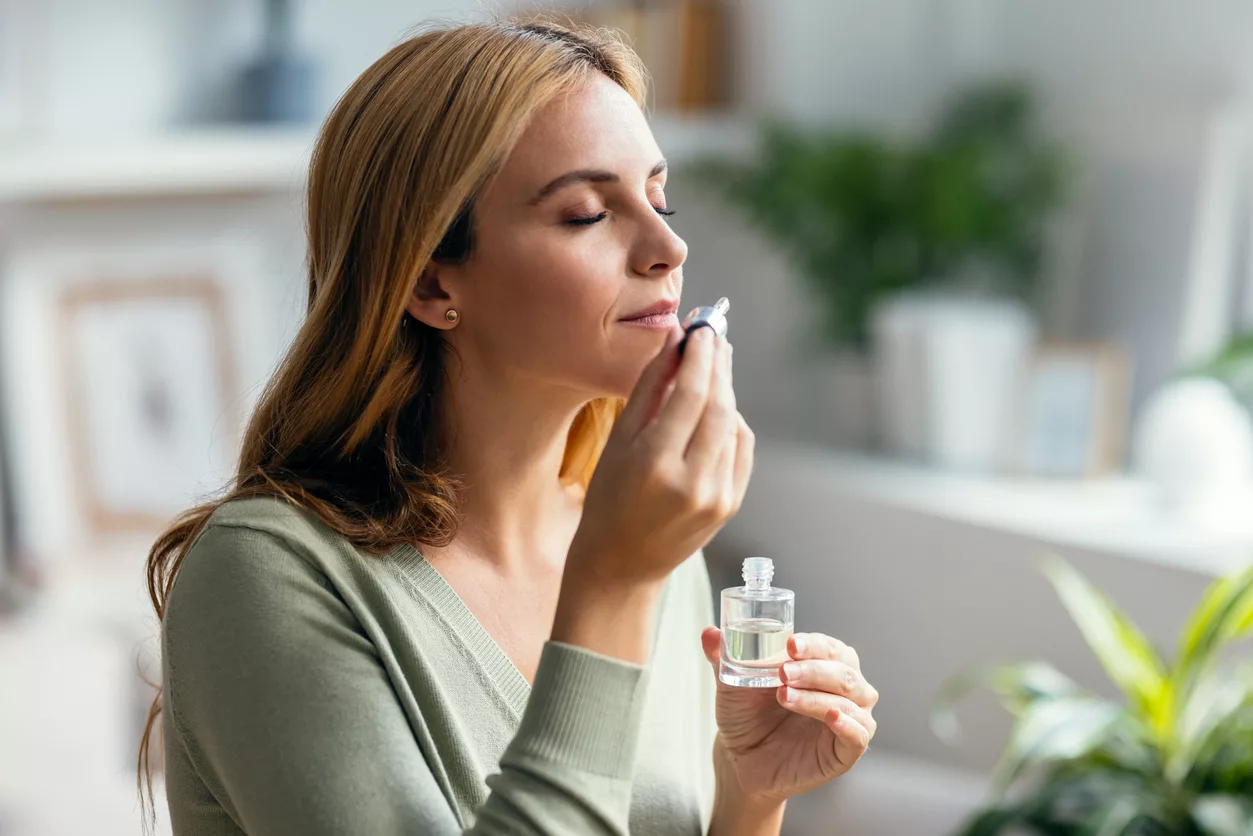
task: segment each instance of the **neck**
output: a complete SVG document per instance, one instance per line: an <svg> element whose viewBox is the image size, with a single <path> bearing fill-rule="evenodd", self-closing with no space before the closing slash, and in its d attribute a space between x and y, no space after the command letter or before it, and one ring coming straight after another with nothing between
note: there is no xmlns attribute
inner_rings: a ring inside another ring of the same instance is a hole
<svg viewBox="0 0 1253 836"><path fill-rule="evenodd" d="M505 569L526 569L537 560L564 560L565 553L553 554L553 543L571 535L581 509L582 488L561 484L560 475L570 426L587 399L586 395L510 375L470 375L453 365L442 398L442 437L447 439L445 460L450 472L463 484L462 524L450 550L473 555Z"/></svg>

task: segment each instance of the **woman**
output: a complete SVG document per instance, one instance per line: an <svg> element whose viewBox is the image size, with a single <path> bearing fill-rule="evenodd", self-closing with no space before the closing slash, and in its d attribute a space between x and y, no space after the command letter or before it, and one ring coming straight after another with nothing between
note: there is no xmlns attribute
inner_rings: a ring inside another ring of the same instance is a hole
<svg viewBox="0 0 1253 836"><path fill-rule="evenodd" d="M845 772L869 745L875 696L849 647L822 635L796 636L777 692L715 687L718 641L700 549L739 506L751 471L753 436L734 408L730 345L701 328L680 357L676 317L686 248L665 221L665 168L641 110L643 72L632 52L606 34L535 23L478 25L425 33L394 48L357 79L326 121L313 158L308 185L309 303L307 319L251 418L234 484L225 499L189 512L152 548L148 581L163 633L164 680L148 726L162 710L166 789L176 834L585 834L777 834L785 800Z"/></svg>

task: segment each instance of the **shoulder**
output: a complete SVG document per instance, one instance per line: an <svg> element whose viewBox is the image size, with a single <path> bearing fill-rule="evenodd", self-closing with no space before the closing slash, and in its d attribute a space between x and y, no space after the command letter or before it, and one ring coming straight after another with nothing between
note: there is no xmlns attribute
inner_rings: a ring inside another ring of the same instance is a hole
<svg viewBox="0 0 1253 836"><path fill-rule="evenodd" d="M299 622L302 614L337 606L339 597L329 577L342 552L352 552L352 546L306 511L278 498L263 497L228 501L215 510L183 558L169 597L163 628L167 645L185 636L191 642L197 634L233 632L246 628L267 631L272 623Z"/></svg>
<svg viewBox="0 0 1253 836"><path fill-rule="evenodd" d="M220 529L248 530L258 532L280 541L297 550L302 548L315 547L326 541L336 539L338 535L305 509L280 497L274 496L258 496L224 502L214 512L206 524L204 532Z"/></svg>
<svg viewBox="0 0 1253 836"><path fill-rule="evenodd" d="M318 544L324 535L302 512L277 499L229 501L214 513L184 557L168 599L161 628L164 699L172 729L198 766L210 764L208 775L225 762L241 768L236 753L274 739L294 740L301 717L307 717L311 696L345 693L367 681L382 681L377 651L326 568L335 565L322 555L336 547Z"/></svg>
<svg viewBox="0 0 1253 836"><path fill-rule="evenodd" d="M250 499L225 503L212 516L183 558L167 602L161 629L164 663L172 704L185 706L195 693L219 693L211 683L224 671L232 671L241 688L244 679L261 682L281 659L316 666L330 646L370 652L358 622L333 577L337 551L341 548L312 516L278 499Z"/></svg>
<svg viewBox="0 0 1253 836"><path fill-rule="evenodd" d="M230 589L265 581L273 582L303 574L301 562L314 569L317 562L313 557L320 549L319 542L328 538L316 528L317 523L306 512L278 498L260 497L225 502L214 511L184 556L171 595L171 609L187 601L190 596L209 594L221 602Z"/></svg>

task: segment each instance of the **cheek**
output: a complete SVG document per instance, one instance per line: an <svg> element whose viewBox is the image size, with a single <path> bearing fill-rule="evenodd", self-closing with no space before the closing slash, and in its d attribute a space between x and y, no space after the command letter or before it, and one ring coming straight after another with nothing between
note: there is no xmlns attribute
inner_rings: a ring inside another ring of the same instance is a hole
<svg viewBox="0 0 1253 836"><path fill-rule="evenodd" d="M505 249L484 264L482 284L486 296L477 300L476 308L489 310L493 327L508 345L501 348L517 352L516 357L540 360L537 354L548 355L549 362L555 359L569 365L581 359L596 362L609 351L606 325L620 303L619 296L624 280L612 266L612 260L578 246L550 244L544 246L533 243Z"/></svg>

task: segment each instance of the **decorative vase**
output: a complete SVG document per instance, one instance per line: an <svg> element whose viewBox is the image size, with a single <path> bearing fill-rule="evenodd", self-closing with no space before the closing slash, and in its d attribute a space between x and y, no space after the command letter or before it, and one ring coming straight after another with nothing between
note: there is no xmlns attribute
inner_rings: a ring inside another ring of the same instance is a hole
<svg viewBox="0 0 1253 836"><path fill-rule="evenodd" d="M293 44L291 20L292 12L290 0L266 0L264 45L261 54L243 69L240 78L240 115L245 121L260 123L307 123L317 119L316 94L317 67L313 60L298 53Z"/></svg>
<svg viewBox="0 0 1253 836"><path fill-rule="evenodd" d="M241 116L245 121L257 123L309 123L315 119L316 65L309 59L283 50L262 55L243 70L241 78Z"/></svg>
<svg viewBox="0 0 1253 836"><path fill-rule="evenodd" d="M1011 438L1015 403L1038 332L1029 311L1019 303L997 299L951 295L906 294L884 303L876 312L872 328L878 369L885 448L894 454L948 469L990 473L1006 464Z"/></svg>
<svg viewBox="0 0 1253 836"><path fill-rule="evenodd" d="M1140 416L1133 443L1133 465L1138 474L1149 480L1158 492L1160 501L1170 512L1194 522L1210 525L1247 518L1250 499L1253 495L1253 423L1248 412L1225 384L1210 378L1198 377L1174 380L1152 395Z"/></svg>

